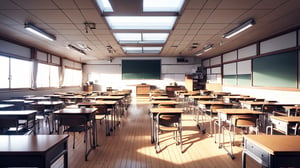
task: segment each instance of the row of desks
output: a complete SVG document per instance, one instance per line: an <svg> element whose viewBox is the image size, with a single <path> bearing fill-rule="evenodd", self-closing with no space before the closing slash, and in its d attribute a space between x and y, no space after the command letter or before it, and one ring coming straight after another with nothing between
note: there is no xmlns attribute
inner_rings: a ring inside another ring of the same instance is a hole
<svg viewBox="0 0 300 168"><path fill-rule="evenodd" d="M242 162L242 166L246 168L246 155L251 157L266 167L296 167L300 164L299 156L300 158L300 147L298 142L300 138L299 136L268 135L267 135L244 135L244 146ZM230 120L232 115L264 115L264 112L256 111L252 109L242 108L233 109L232 108L224 109L217 109L219 123L225 123L226 121ZM156 130L154 126L155 116L160 113L178 113L182 115L184 113L184 109L180 108L151 108L150 111L152 120L151 125L151 142L154 143L156 139ZM300 117L284 117L274 116L270 119L275 119L285 123L296 122L300 122ZM224 104L230 106L233 104L222 101L204 101L202 100L197 102L200 105ZM164 104L173 104L178 105L179 102L172 100L167 100L153 100L152 103L153 105ZM220 142L220 134L217 142L218 146L222 146ZM222 124L218 124L219 134L221 131ZM277 103L268 103L274 105L284 105ZM256 105L259 103L252 103ZM259 104L263 104L261 101ZM272 141L272 143L269 142Z"/></svg>

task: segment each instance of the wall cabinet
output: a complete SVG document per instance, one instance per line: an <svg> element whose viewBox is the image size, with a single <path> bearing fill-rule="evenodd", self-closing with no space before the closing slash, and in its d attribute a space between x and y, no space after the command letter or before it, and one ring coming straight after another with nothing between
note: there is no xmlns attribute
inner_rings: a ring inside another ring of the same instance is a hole
<svg viewBox="0 0 300 168"><path fill-rule="evenodd" d="M191 74L185 75L185 86L188 91L204 90L205 88L205 82L206 82L202 74L200 73L193 73L195 74Z"/></svg>

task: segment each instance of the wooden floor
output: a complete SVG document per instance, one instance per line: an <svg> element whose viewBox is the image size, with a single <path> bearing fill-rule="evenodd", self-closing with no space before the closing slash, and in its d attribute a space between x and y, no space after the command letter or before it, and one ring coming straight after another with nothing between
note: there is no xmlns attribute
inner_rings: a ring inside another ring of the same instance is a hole
<svg viewBox="0 0 300 168"><path fill-rule="evenodd" d="M98 137L99 145L96 149L91 151L87 161L84 160L84 154L83 133L76 134L76 145L75 149L72 149L72 134L69 138L68 151L68 160L70 168L153 168L161 167L166 168L172 168L176 167L185 168L240 168L242 159L241 155L242 147L236 146L234 147L235 159L233 160L229 157L224 149L219 149L214 142L214 138L202 133L196 127L191 114L184 114L183 119L183 143L184 153L180 153L180 147L176 145L172 138L172 134L167 133L162 135L161 152L157 154L155 151L154 145L150 143L150 118L148 112L150 106L147 98L136 98L134 97L130 106L129 110L122 119L121 124L112 134L111 136L105 136L105 124L98 125ZM247 167L261 167L256 162L249 158L247 158ZM51 166L57 168L63 167L62 158Z"/></svg>

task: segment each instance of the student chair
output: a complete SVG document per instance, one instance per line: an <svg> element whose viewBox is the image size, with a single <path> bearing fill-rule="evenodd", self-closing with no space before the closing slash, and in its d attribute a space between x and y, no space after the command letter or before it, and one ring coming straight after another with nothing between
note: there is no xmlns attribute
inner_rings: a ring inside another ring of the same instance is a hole
<svg viewBox="0 0 300 168"><path fill-rule="evenodd" d="M181 119L180 115L182 114L167 113L163 113L163 114L158 113L156 116L156 135L155 148L157 153L159 153L161 151L160 144L160 140L159 135L164 132L174 132L175 136L176 144L179 145L180 145L181 151L182 152L183 152L182 145L182 130ZM178 136L179 133L179 138Z"/></svg>
<svg viewBox="0 0 300 168"><path fill-rule="evenodd" d="M250 128L253 128L254 132L255 130L256 135L258 135L259 129L259 124L258 119L259 121L259 116L257 115L232 115L230 119L229 128L228 132L229 130L230 147L230 151L229 151L224 147L228 152L232 159L234 159L233 148L233 147L235 140L236 128L241 128L242 130L242 134L245 134L250 132ZM223 125L222 129L223 139L223 144L225 144L225 133L226 125ZM243 145L242 143L241 145Z"/></svg>
<svg viewBox="0 0 300 168"><path fill-rule="evenodd" d="M95 105L97 106L92 106L93 108L97 108L97 110L95 115L95 119L99 121L100 125L101 125L103 120L104 120L106 129L106 136L109 136L110 134L110 132L109 117L112 111L112 109L107 107L107 105Z"/></svg>
<svg viewBox="0 0 300 168"><path fill-rule="evenodd" d="M29 108L33 110L36 110L37 111L36 116L36 123L38 127L39 130L40 128L40 124L45 121L45 122L48 127L49 134L51 134L52 133L51 128L51 124L50 117L52 116L50 116L52 112L50 109L44 109L46 108L42 105L38 105L34 104L36 105L31 105Z"/></svg>
<svg viewBox="0 0 300 168"><path fill-rule="evenodd" d="M92 146L92 137L91 133L92 123L90 123L88 122L86 117L85 116L77 115L64 115L59 118L59 123L63 128L63 132L73 133L73 150L75 147L75 135L76 131L78 133L84 132L85 153L85 159L87 162L88 150L88 145L87 141L88 137L88 133L89 131L90 139L90 145Z"/></svg>

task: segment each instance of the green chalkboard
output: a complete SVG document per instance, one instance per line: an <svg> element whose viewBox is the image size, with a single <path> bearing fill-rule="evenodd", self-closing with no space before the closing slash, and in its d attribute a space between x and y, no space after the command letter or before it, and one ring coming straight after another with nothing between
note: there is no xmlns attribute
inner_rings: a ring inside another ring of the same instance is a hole
<svg viewBox="0 0 300 168"><path fill-rule="evenodd" d="M236 75L224 75L223 78L223 84L226 85L236 85L237 84L236 79Z"/></svg>
<svg viewBox="0 0 300 168"><path fill-rule="evenodd" d="M296 83L297 79L297 53L298 52L294 51L293 52L289 52L280 54L271 55L253 59L253 86L275 87L282 87L295 88L297 87Z"/></svg>
<svg viewBox="0 0 300 168"><path fill-rule="evenodd" d="M161 60L122 60L122 79L160 79L161 77Z"/></svg>
<svg viewBox="0 0 300 168"><path fill-rule="evenodd" d="M241 75L237 75L237 85L240 86L251 86L251 74L239 74Z"/></svg>

